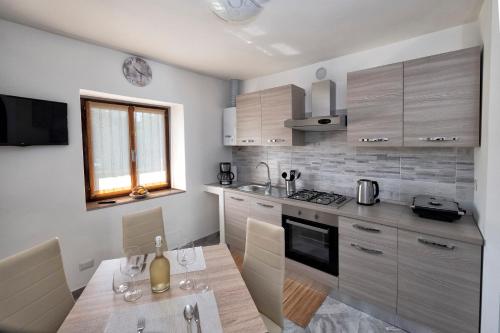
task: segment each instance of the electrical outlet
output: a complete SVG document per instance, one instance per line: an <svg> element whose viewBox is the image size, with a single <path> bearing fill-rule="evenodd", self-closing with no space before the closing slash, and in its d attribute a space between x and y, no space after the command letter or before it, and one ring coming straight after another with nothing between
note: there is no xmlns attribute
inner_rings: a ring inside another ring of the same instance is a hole
<svg viewBox="0 0 500 333"><path fill-rule="evenodd" d="M94 259L89 259L89 260L79 263L79 270L81 271L94 267Z"/></svg>

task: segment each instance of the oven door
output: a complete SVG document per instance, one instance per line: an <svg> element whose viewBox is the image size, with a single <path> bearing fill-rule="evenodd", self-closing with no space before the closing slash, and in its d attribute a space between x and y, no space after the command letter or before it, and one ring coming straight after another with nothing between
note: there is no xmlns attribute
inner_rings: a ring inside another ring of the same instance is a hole
<svg viewBox="0 0 500 333"><path fill-rule="evenodd" d="M296 261L333 275L338 277L338 228L294 217L282 215L282 225L285 230L285 253L286 257Z"/></svg>

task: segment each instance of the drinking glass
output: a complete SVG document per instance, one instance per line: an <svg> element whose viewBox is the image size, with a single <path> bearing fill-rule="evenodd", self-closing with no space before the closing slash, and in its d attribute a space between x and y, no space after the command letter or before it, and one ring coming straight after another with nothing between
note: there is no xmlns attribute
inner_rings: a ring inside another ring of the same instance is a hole
<svg viewBox="0 0 500 333"><path fill-rule="evenodd" d="M135 301L142 296L142 290L136 287L135 278L140 272L142 265L144 261L144 257L141 253L139 247L129 247L124 250L125 254L125 258L121 262L121 272L126 275L130 277L130 283L128 288L125 292L124 297L125 300L131 302Z"/></svg>
<svg viewBox="0 0 500 333"><path fill-rule="evenodd" d="M123 294L128 288L129 281L128 280L127 276L124 275L120 269L118 269L114 271L113 276L113 280L112 284L113 290L116 294Z"/></svg>
<svg viewBox="0 0 500 333"><path fill-rule="evenodd" d="M179 264L185 268L185 279L181 280L179 284L181 289L189 290L194 288L194 281L188 278L188 266L194 263L196 259L196 255L194 243L193 241L189 241L177 247L177 260Z"/></svg>
<svg viewBox="0 0 500 333"><path fill-rule="evenodd" d="M195 273L195 290L198 292L205 292L209 291L210 287L209 289L208 276L207 269L203 269L205 270L200 270Z"/></svg>

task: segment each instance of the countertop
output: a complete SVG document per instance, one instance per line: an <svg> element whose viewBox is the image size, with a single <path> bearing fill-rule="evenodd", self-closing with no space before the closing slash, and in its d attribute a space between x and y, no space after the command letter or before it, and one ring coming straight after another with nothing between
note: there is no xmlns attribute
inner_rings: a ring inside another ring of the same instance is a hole
<svg viewBox="0 0 500 333"><path fill-rule="evenodd" d="M228 186L223 186L217 183L205 185L209 188L221 188L225 191L240 193L253 197L264 199L274 202L299 207L313 209L319 211L389 226L401 229L438 237L479 245L483 245L484 241L482 236L476 223L471 215L466 215L454 222L450 223L421 218L414 214L409 206L383 202L370 206L366 206L358 205L354 199L338 209L333 207L295 200L286 198L281 189L270 195L266 195L258 193L237 190L237 187L247 184L235 184Z"/></svg>

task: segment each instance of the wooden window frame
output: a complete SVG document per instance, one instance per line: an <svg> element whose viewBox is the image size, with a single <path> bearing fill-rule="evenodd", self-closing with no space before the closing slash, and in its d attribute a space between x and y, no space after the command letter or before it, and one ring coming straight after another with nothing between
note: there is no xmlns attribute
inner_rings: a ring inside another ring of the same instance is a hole
<svg viewBox="0 0 500 333"><path fill-rule="evenodd" d="M144 186L150 191L155 191L171 189L170 158L170 136L169 131L170 127L169 118L169 108L133 103L129 103L117 101L86 98L81 98L81 111L82 131L83 153L85 188L86 202L97 201L125 196L130 194L131 190L126 190L100 194L94 194L94 180L92 152L92 138L90 118L90 110L89 103L97 103L113 105L128 106L129 149L131 184L132 189L137 186L137 172L136 157L134 110L136 107L152 109L164 111L165 119L165 129L166 171L167 183L162 185Z"/></svg>

